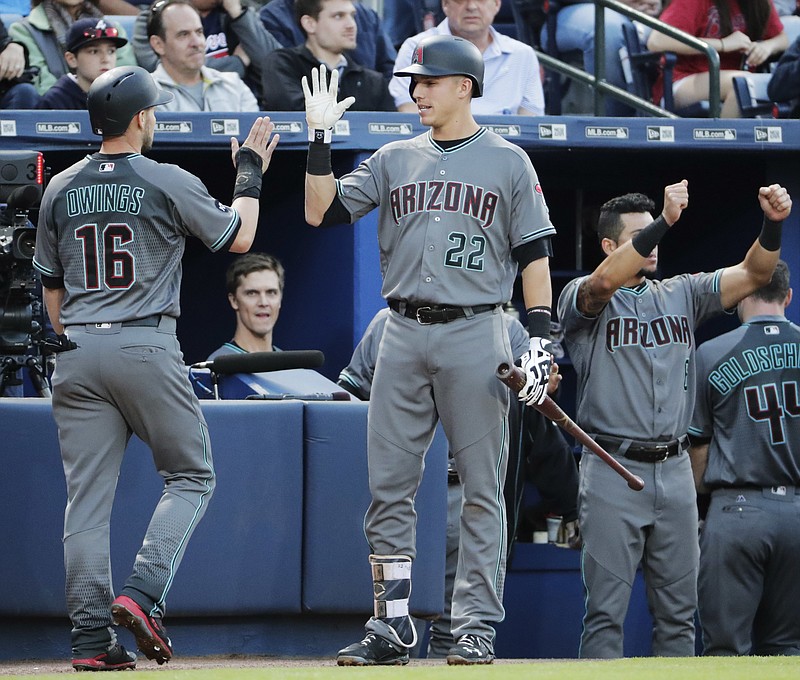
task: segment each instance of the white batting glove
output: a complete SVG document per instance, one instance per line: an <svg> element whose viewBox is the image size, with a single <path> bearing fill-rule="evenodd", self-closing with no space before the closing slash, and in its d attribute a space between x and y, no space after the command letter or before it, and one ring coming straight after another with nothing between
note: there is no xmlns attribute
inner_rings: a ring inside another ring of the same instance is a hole
<svg viewBox="0 0 800 680"><path fill-rule="evenodd" d="M521 367L526 374L527 382L518 395L519 400L530 406L542 404L546 396L549 381L550 369L553 359L551 352L552 342L548 339L537 337L530 337L530 350L521 357Z"/></svg>
<svg viewBox="0 0 800 680"><path fill-rule="evenodd" d="M305 99L306 118L309 134L309 141L316 141L318 132L324 132L324 142L330 142L333 127L343 114L355 101L355 97L348 97L342 101L337 103L339 70L331 71L330 82L327 86L327 67L323 64L312 69L310 89L306 76L303 77L301 82Z"/></svg>

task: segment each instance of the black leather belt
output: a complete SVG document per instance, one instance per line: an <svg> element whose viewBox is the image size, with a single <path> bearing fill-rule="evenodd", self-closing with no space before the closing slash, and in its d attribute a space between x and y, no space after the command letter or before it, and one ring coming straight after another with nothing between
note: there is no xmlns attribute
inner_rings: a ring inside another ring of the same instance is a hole
<svg viewBox="0 0 800 680"><path fill-rule="evenodd" d="M457 472L448 470L448 477L447 481L448 485L455 485L461 483Z"/></svg>
<svg viewBox="0 0 800 680"><path fill-rule="evenodd" d="M633 441L622 455L626 458L634 461L651 463L662 462L671 457L679 455L685 448L680 439L676 439L668 442L641 442ZM625 439L600 435L596 435L595 440L610 453L617 453Z"/></svg>
<svg viewBox="0 0 800 680"><path fill-rule="evenodd" d="M161 320L161 315L152 315L147 317L121 322L121 327L158 327Z"/></svg>
<svg viewBox="0 0 800 680"><path fill-rule="evenodd" d="M498 306L494 304L473 306L468 308L431 304L425 304L417 306L397 300L388 300L388 305L392 310L418 322L422 325L445 323L461 318L465 318L470 310L472 314L479 314L493 310Z"/></svg>

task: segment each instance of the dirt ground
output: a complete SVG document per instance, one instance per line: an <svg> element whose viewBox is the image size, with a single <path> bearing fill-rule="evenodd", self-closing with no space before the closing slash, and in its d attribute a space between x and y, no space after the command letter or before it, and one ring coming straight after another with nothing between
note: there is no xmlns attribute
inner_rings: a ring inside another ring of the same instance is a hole
<svg viewBox="0 0 800 680"><path fill-rule="evenodd" d="M136 669L151 671L164 669L172 671L183 670L220 668L273 668L278 667L293 668L335 666L335 660L322 658L308 659L295 659L253 656L211 656L207 657L177 657L161 667L154 662L140 657ZM43 674L74 673L68 660L9 661L0 661L0 676L17 675L38 675ZM438 660L412 659L409 666L426 665L443 665L444 661ZM532 663L531 659L497 659L494 664Z"/></svg>

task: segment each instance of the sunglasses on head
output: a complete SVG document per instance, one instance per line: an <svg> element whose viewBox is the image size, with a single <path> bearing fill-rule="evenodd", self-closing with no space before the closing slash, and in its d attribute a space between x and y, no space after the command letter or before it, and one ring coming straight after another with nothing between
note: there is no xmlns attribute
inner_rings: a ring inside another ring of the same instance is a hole
<svg viewBox="0 0 800 680"><path fill-rule="evenodd" d="M105 28L100 28L88 29L83 32L83 37L92 39L109 38L114 38L118 37L118 29L113 27L107 27Z"/></svg>

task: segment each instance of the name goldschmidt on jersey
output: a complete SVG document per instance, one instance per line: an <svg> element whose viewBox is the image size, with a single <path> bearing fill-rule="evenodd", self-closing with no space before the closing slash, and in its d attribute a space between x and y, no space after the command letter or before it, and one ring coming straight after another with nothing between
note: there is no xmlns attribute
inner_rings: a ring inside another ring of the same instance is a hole
<svg viewBox="0 0 800 680"><path fill-rule="evenodd" d="M721 394L726 394L742 382L761 373L786 369L795 369L800 368L800 343L774 343L743 349L739 355L732 356L709 373L708 383ZM796 382L794 404L796 410L798 405Z"/></svg>

